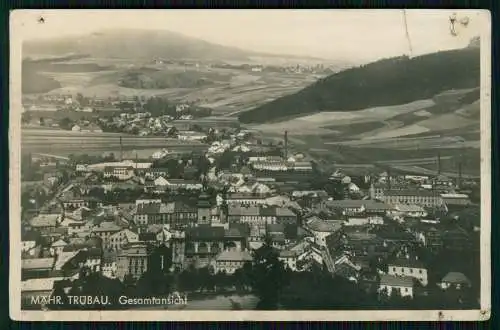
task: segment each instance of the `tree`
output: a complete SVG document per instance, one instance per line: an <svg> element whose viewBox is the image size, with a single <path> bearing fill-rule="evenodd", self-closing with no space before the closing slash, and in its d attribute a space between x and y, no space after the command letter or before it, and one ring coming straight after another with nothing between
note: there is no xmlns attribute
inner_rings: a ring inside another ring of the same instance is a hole
<svg viewBox="0 0 500 330"><path fill-rule="evenodd" d="M271 237L266 237L263 246L256 250L254 255L251 280L252 286L260 300L257 307L259 309L271 310L277 308L280 300L280 296L284 287L288 284L289 279L285 270L284 265L278 258L279 254L271 245Z"/></svg>
<svg viewBox="0 0 500 330"><path fill-rule="evenodd" d="M172 127L168 130L167 135L168 137L175 138L177 137L179 132L178 133L178 129L174 126Z"/></svg>

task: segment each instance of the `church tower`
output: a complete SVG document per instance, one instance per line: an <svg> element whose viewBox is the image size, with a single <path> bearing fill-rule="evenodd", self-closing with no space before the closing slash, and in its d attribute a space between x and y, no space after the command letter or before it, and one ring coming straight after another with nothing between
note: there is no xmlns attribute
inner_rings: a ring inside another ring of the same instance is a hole
<svg viewBox="0 0 500 330"><path fill-rule="evenodd" d="M198 204L197 203L198 217L197 224L200 225L210 225L211 223L211 209L210 196L204 192L202 192L199 197Z"/></svg>

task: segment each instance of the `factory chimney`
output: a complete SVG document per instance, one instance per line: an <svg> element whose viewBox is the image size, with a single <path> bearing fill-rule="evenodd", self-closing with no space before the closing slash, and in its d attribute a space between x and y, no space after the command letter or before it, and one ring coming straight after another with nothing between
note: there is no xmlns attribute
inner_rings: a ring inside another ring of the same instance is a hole
<svg viewBox="0 0 500 330"><path fill-rule="evenodd" d="M284 136L284 158L287 159L288 159L288 133L289 132L285 131Z"/></svg>
<svg viewBox="0 0 500 330"><path fill-rule="evenodd" d="M441 154L442 153L438 152L437 159L437 172L439 176L441 173Z"/></svg>
<svg viewBox="0 0 500 330"><path fill-rule="evenodd" d="M122 141L122 137L121 135L119 139L120 145L120 162L123 161L123 148Z"/></svg>

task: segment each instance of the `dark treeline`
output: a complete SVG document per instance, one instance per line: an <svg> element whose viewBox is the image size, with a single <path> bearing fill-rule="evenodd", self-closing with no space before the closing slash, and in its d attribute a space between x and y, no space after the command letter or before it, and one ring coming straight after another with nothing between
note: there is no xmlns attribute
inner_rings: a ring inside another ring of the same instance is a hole
<svg viewBox="0 0 500 330"><path fill-rule="evenodd" d="M349 111L378 106L386 106L408 103L416 100L429 98L441 92L452 89L472 88L479 86L480 73L479 48L467 48L459 50L447 51L412 58L400 57L382 60L355 68L349 69L322 79L297 93L280 98L253 110L241 114L239 118L243 123L265 122L295 115L324 111Z"/></svg>

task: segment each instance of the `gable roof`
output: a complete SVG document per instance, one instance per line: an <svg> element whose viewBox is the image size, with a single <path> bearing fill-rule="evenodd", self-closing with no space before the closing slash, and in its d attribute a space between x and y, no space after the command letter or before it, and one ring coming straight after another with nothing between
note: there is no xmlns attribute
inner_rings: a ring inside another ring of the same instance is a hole
<svg viewBox="0 0 500 330"><path fill-rule="evenodd" d="M462 273L458 272L449 272L443 277L442 282L450 283L455 284L470 284L470 280Z"/></svg>
<svg viewBox="0 0 500 330"><path fill-rule="evenodd" d="M394 286L403 287L413 287L414 279L410 277L402 276L397 276L385 274L380 275L380 285Z"/></svg>

